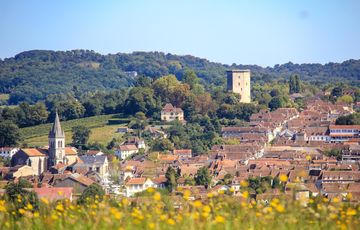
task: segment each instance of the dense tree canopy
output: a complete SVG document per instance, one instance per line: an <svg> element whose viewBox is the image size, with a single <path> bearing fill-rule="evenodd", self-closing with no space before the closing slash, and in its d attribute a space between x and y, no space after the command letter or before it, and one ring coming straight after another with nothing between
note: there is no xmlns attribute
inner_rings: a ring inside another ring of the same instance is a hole
<svg viewBox="0 0 360 230"><path fill-rule="evenodd" d="M17 104L24 101L32 104L44 99L50 94L89 92L100 90L114 90L129 86L148 86L149 80L140 81L136 83L131 71L135 71L139 74L153 79L172 74L195 90L199 85L194 73L208 86L213 85L223 85L225 81L225 70L232 68L242 69L246 68L251 70L253 82L265 83L275 79L280 80L297 73L305 81L319 82L342 81L358 86L359 82L360 60L349 60L342 63L329 63L325 65L317 64L298 64L288 63L265 68L255 65L224 65L188 55L184 56L175 55L158 52L136 52L129 54L122 53L103 55L88 50L56 51L33 50L21 53L12 58L0 59L0 93L10 94L9 104Z"/></svg>

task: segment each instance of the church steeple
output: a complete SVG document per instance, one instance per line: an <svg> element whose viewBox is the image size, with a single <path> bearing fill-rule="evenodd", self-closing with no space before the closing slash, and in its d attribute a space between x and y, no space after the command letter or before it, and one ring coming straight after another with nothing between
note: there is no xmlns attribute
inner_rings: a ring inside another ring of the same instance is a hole
<svg viewBox="0 0 360 230"><path fill-rule="evenodd" d="M56 110L55 119L55 120L51 129L48 136L49 140L49 147L48 151L49 155L49 166L51 166L55 165L59 163L66 163L65 152L65 134L61 127L60 120L57 112Z"/></svg>
<svg viewBox="0 0 360 230"><path fill-rule="evenodd" d="M62 130L59 117L57 112L56 110L55 120L53 124L52 128L49 133L49 138L57 138L55 137L61 138L65 138L65 135L63 131Z"/></svg>

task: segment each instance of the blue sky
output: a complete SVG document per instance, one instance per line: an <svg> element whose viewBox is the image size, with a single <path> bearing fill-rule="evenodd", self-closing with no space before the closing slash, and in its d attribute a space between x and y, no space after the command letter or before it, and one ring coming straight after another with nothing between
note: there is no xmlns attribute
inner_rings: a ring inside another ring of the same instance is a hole
<svg viewBox="0 0 360 230"><path fill-rule="evenodd" d="M20 52L33 49L67 50L76 49L90 49L103 54L121 52L144 51L160 51L177 54L189 54L228 64L256 64L264 66L271 66L291 61L295 63L316 63L339 62L349 59L360 59L360 1L352 0L331 0L267 1L253 0L249 1L223 0L121 0L114 1L99 0L1 0L0 5L0 58L11 57Z"/></svg>

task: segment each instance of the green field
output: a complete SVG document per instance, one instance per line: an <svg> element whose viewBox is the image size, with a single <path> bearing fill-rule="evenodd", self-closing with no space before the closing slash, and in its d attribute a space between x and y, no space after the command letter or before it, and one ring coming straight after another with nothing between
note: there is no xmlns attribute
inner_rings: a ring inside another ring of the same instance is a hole
<svg viewBox="0 0 360 230"><path fill-rule="evenodd" d="M91 129L91 133L90 137L89 142L98 142L105 145L114 137L117 137L121 134L115 133L115 132L119 126L123 125L119 124L108 125L108 120L118 120L120 123L125 124L129 123L127 118L116 118L120 116L118 114L114 115L103 115L84 118L66 121L61 122L62 127L65 132L66 139L66 143L72 143L72 133L71 131L73 127L81 125L87 127ZM47 145L48 141L48 137L47 136L53 124L50 123L19 129L23 138L23 144L27 144L29 146L42 146Z"/></svg>

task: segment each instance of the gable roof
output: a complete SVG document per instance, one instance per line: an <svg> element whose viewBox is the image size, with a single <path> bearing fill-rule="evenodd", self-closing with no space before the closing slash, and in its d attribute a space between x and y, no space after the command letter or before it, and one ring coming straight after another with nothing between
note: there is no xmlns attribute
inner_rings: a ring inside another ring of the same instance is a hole
<svg viewBox="0 0 360 230"><path fill-rule="evenodd" d="M83 156L79 156L79 157L82 162L82 163L79 164L96 165L103 165L105 163L107 156L103 155L81 155Z"/></svg>
<svg viewBox="0 0 360 230"><path fill-rule="evenodd" d="M47 151L43 149L35 148L26 148L19 150L24 153L28 156L31 157L41 156L45 157L47 155Z"/></svg>
<svg viewBox="0 0 360 230"><path fill-rule="evenodd" d="M65 147L65 155L77 155L77 152L75 148L73 147Z"/></svg>
<svg viewBox="0 0 360 230"><path fill-rule="evenodd" d="M76 173L73 174L69 177L80 183L86 186L90 186L91 184L95 183L94 181L80 174Z"/></svg>
<svg viewBox="0 0 360 230"><path fill-rule="evenodd" d="M135 146L137 145L131 144L129 145L122 145L118 147L118 150L123 151L132 151L137 150L139 149Z"/></svg>

